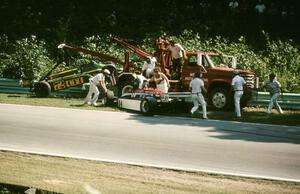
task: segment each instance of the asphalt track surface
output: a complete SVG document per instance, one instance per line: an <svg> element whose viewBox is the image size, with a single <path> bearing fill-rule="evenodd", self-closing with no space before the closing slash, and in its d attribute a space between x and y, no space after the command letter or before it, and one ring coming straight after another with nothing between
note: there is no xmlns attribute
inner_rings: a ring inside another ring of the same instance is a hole
<svg viewBox="0 0 300 194"><path fill-rule="evenodd" d="M0 104L0 150L19 151L23 152L105 161L192 171L215 173L300 182L300 128L296 127L209 120L162 116L146 117L141 115L121 112L109 112L32 106Z"/></svg>

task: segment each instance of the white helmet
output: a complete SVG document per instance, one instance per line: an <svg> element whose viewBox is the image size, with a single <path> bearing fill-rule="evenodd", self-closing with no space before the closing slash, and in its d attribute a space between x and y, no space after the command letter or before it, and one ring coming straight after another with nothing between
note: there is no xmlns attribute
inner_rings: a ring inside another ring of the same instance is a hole
<svg viewBox="0 0 300 194"><path fill-rule="evenodd" d="M110 71L108 69L104 69L103 72L103 73L107 73L105 74L110 75Z"/></svg>

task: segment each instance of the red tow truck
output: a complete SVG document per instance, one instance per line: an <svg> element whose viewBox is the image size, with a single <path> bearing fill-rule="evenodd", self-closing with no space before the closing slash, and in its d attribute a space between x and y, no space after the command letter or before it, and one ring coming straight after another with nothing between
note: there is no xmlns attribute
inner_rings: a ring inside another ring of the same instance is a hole
<svg viewBox="0 0 300 194"><path fill-rule="evenodd" d="M135 90L136 80L135 72L130 72L130 68L132 65L129 59L129 51L134 53L143 59L145 59L150 56L154 57L151 53L144 51L125 39L114 37L112 37L112 41L125 48L125 63L116 58L99 52L91 51L86 49L73 47L66 45L62 48L93 55L123 65L123 70L119 73L114 65L108 67L114 76L112 79L113 84L116 88L116 95L118 98L118 106L122 108L140 111L144 114L152 114L162 106L168 105L174 102L190 103L191 99L189 89L189 84L194 73L198 72L202 73L202 79L204 80L205 86L208 92L206 99L209 105L210 105L215 109L223 110L233 108L233 91L231 85L233 75L233 71L236 67L236 57L224 55L214 52L201 52L203 51L194 52L186 51L187 57L182 68L181 78L174 80L170 80L170 88L168 94L161 94L155 89L151 88L147 88L143 91L139 90ZM245 91L241 101L241 105L245 106L257 89L258 81L254 72L247 70L240 69L241 76L243 76L246 81ZM160 65L162 70L169 78L172 73L170 51L166 48L162 48L160 43L161 39L156 40L156 51L155 56Z"/></svg>

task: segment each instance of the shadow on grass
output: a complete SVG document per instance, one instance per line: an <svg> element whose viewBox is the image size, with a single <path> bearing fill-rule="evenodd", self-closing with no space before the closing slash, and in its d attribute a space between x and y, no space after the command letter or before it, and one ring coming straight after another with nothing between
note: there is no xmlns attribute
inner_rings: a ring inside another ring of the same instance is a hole
<svg viewBox="0 0 300 194"><path fill-rule="evenodd" d="M16 95L13 94L11 95L6 96L9 98L20 98L21 96L20 95Z"/></svg>
<svg viewBox="0 0 300 194"><path fill-rule="evenodd" d="M83 103L79 104L72 104L69 106L74 107L85 107L89 106Z"/></svg>

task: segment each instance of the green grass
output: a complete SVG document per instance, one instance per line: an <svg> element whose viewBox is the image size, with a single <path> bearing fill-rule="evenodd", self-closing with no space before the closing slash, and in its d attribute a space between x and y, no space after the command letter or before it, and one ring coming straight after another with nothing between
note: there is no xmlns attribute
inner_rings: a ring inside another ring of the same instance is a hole
<svg viewBox="0 0 300 194"><path fill-rule="evenodd" d="M84 99L80 98L64 98L60 97L42 98L37 98L33 96L29 95L13 94L0 94L0 103L17 104L40 106L58 107L65 108L84 109L91 110L114 111L124 111L119 109L116 107L103 107L100 102L98 107L86 106L83 105ZM242 119L237 121L244 122L261 123L281 125L296 126L300 126L300 110L284 110L284 114L278 114L274 108L273 114L269 115L266 112L266 108L247 107L242 110ZM208 117L211 119L221 120L236 121L235 113L232 111L212 111L208 106ZM184 111L176 111L168 112L167 115L177 116L188 117L189 115L186 110ZM202 118L201 112L197 112L195 115L196 118Z"/></svg>
<svg viewBox="0 0 300 194"><path fill-rule="evenodd" d="M86 187L89 186L101 193L113 194L118 193L126 194L135 193L141 194L160 193L185 194L200 193L219 194L224 193L242 194L246 193L261 194L275 193L286 194L295 194L300 192L300 183L281 181L276 181L229 176L187 172L162 169L114 163L101 162L88 160L81 160L70 158L54 157L14 152L10 152L0 151L0 182L8 184L23 185L56 192L69 194L80 193L88 193Z"/></svg>
<svg viewBox="0 0 300 194"><path fill-rule="evenodd" d="M70 108L78 109L95 110L102 110L113 111L117 111L119 110L115 107L105 107L101 105L101 103L96 107L83 105L84 101L84 99L80 98L67 98L59 97L39 98L30 95L16 94L6 94L0 93L0 103L15 104L27 105L38 106L46 106L51 107Z"/></svg>
<svg viewBox="0 0 300 194"><path fill-rule="evenodd" d="M300 189L299 183L266 180L207 174L203 173L190 173L186 172L121 164L101 162L85 160L80 160L69 158L53 157L21 153L0 151L0 183L10 184L34 187L51 191L66 193L87 193L85 186L88 185L102 193L190 193L209 193L213 194L222 193L234 193L238 194L247 193L299 193ZM84 99L76 98L36 98L29 95L0 94L0 103L17 104L81 109L113 111L121 111L115 107L104 107L100 105L98 107L82 106ZM269 117L265 112L266 108L245 108L242 114L243 118L240 122L254 122L289 125L300 125L299 121L300 111L285 111L285 115L280 115L275 113ZM209 119L234 120L235 116L233 112L213 111L208 111ZM171 113L170 115L188 117L187 113ZM194 116L201 118L201 111Z"/></svg>

